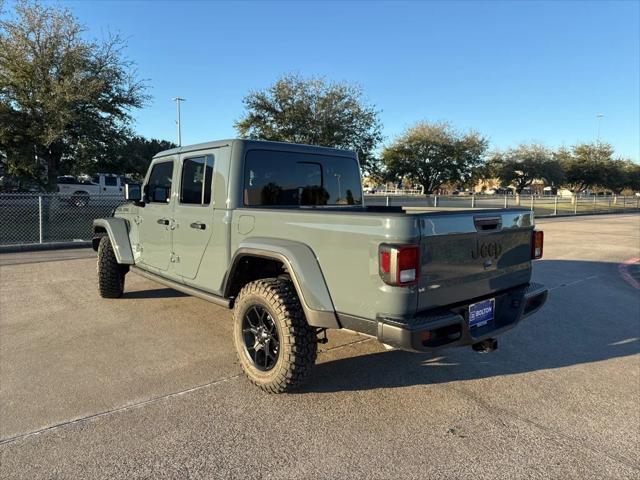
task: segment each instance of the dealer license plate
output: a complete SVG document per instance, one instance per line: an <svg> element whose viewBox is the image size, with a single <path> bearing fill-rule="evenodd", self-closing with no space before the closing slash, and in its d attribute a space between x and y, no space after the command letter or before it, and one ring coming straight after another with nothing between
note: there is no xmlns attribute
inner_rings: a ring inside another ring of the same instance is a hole
<svg viewBox="0 0 640 480"><path fill-rule="evenodd" d="M495 299L493 298L473 304L469 306L469 328L479 327L487 324L494 320Z"/></svg>

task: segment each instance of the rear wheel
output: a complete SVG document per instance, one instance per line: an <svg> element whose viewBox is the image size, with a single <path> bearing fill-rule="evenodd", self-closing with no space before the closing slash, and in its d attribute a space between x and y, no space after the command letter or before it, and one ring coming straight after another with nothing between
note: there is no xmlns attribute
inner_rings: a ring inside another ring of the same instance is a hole
<svg viewBox="0 0 640 480"><path fill-rule="evenodd" d="M99 289L100 296L103 298L119 298L123 295L125 282L125 278L128 268L127 266L118 264L108 235L101 238L98 248L98 256L97 265Z"/></svg>
<svg viewBox="0 0 640 480"><path fill-rule="evenodd" d="M246 375L256 385L269 393L283 393L297 386L306 378L315 362L317 354L317 338L314 329L307 324L299 299L291 281L280 278L270 278L249 283L241 290L234 307L234 341L239 361Z"/></svg>
<svg viewBox="0 0 640 480"><path fill-rule="evenodd" d="M72 196L71 200L73 205L79 208L82 208L87 206L89 202L89 198L90 198L89 194L85 192L77 192Z"/></svg>

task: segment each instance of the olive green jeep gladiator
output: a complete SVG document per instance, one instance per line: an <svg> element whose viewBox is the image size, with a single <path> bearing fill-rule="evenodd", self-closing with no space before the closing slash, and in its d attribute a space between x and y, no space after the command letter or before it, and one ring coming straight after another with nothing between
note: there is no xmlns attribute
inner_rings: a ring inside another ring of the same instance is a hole
<svg viewBox="0 0 640 480"><path fill-rule="evenodd" d="M542 232L534 230L533 212L527 209L466 210L367 206L364 200L358 161L355 152L301 145L247 140L225 140L177 148L155 155L142 185L126 185L127 202L116 209L112 218L95 219L93 248L98 252L98 290L103 298L117 298L123 295L126 273L131 271L185 293L233 310L233 338L241 366L251 381L268 392L286 392L302 382L316 360L318 342L326 341L326 329L347 329L378 338L384 345L415 352L428 352L445 347L469 345L481 352L497 348L496 337L539 309L547 299L547 288L531 282L532 260L542 256Z"/></svg>

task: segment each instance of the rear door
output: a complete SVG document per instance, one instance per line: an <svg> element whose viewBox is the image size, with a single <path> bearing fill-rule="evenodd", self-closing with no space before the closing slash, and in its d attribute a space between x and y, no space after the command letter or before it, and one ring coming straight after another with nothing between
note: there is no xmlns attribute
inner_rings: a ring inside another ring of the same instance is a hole
<svg viewBox="0 0 640 480"><path fill-rule="evenodd" d="M213 227L212 183L214 168L214 153L185 155L181 160L179 172L180 183L176 202L174 208L175 229L173 231L173 246L175 257L177 273L187 279L195 279L206 247L212 235Z"/></svg>
<svg viewBox="0 0 640 480"><path fill-rule="evenodd" d="M102 175L101 178L101 193L106 196L119 196L122 190L119 183L119 178L115 175Z"/></svg>
<svg viewBox="0 0 640 480"><path fill-rule="evenodd" d="M421 214L421 274L419 282L418 310L426 310L482 297L529 282L531 275L531 234L533 226L533 214L527 210L497 211Z"/></svg>
<svg viewBox="0 0 640 480"><path fill-rule="evenodd" d="M143 191L145 206L139 209L139 234L141 249L141 262L150 267L163 271L168 270L171 258L172 248L172 199L174 171L174 160L170 158L159 161L153 165L143 187Z"/></svg>

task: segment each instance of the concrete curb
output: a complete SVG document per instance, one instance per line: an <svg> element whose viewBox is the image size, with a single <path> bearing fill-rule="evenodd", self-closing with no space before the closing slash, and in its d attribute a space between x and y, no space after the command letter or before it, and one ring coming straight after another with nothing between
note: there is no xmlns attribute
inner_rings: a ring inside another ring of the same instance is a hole
<svg viewBox="0 0 640 480"><path fill-rule="evenodd" d="M74 241L72 242L54 242L38 244L24 244L0 246L0 253L10 253L34 251L66 249L83 248L87 248L92 246L92 241Z"/></svg>

